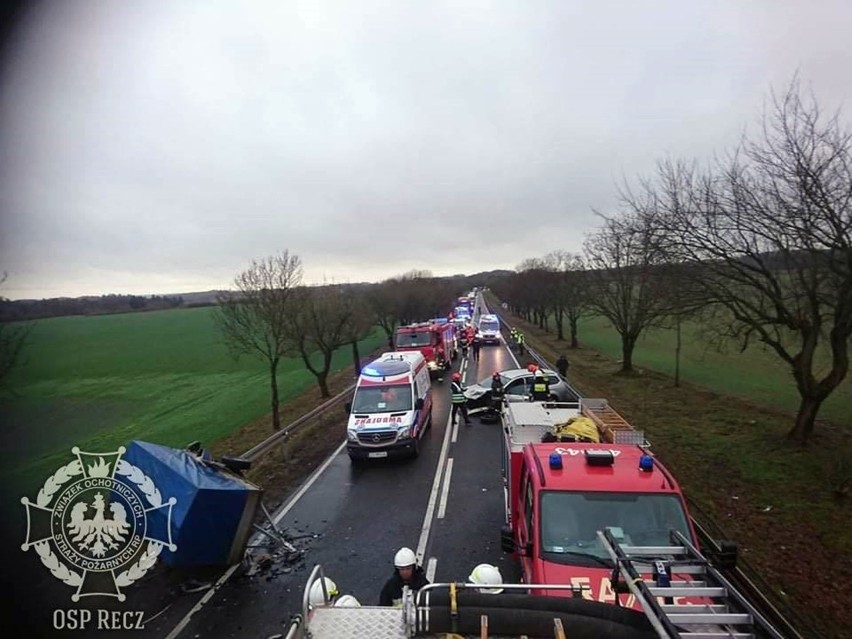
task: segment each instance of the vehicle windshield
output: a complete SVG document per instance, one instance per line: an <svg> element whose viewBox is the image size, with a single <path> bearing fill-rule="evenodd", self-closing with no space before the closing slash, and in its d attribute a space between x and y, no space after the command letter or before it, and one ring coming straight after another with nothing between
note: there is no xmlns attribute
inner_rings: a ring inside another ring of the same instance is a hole
<svg viewBox="0 0 852 639"><path fill-rule="evenodd" d="M480 322L480 331L492 331L496 332L499 331L499 320L486 320Z"/></svg>
<svg viewBox="0 0 852 639"><path fill-rule="evenodd" d="M546 491L541 494L540 534L541 538L542 557L552 562L584 565L583 556L609 560L609 556L598 539L596 531L610 528L614 536L629 545L644 546L671 546L670 530L675 529L691 539L686 515L679 497L671 494L580 493Z"/></svg>
<svg viewBox="0 0 852 639"><path fill-rule="evenodd" d="M415 332L397 333L395 336L395 346L400 348L426 346L432 344L432 333L429 331L423 331L419 332Z"/></svg>
<svg viewBox="0 0 852 639"><path fill-rule="evenodd" d="M352 409L352 414L386 413L391 412L402 412L412 410L412 395L410 386L404 385L389 386L363 387L357 389L353 400Z"/></svg>

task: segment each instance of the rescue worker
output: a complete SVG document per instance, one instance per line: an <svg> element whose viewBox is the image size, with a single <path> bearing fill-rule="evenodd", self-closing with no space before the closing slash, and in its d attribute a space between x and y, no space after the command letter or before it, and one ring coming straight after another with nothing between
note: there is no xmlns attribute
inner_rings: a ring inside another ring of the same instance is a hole
<svg viewBox="0 0 852 639"><path fill-rule="evenodd" d="M499 413L505 391L505 389L501 377L498 371L495 371L492 376L491 389L491 398L492 410Z"/></svg>
<svg viewBox="0 0 852 639"><path fill-rule="evenodd" d="M531 401L547 401L549 398L549 379L541 369L537 369L534 376L531 393Z"/></svg>
<svg viewBox="0 0 852 639"><path fill-rule="evenodd" d="M329 577L325 577L321 580L315 581L312 585L309 592L309 603L313 606L333 605L334 600L339 594L336 584ZM325 585L325 594L323 591L323 582ZM327 594L328 599L325 598Z"/></svg>
<svg viewBox="0 0 852 639"><path fill-rule="evenodd" d="M403 547L396 552L394 559L395 571L382 588L379 600L379 606L389 606L400 607L402 600L402 586L408 586L412 591L416 591L429 583L421 566L417 565L415 553L409 548Z"/></svg>
<svg viewBox="0 0 852 639"><path fill-rule="evenodd" d="M466 425L472 424L469 418L466 404L467 400L464 393L464 388L461 382L461 375L456 371L452 376L451 391L452 413L451 419L454 424L457 419L457 414L461 413Z"/></svg>
<svg viewBox="0 0 852 639"><path fill-rule="evenodd" d="M556 364L557 369L561 377L565 378L567 374L569 363L565 355L563 353L557 361Z"/></svg>
<svg viewBox="0 0 852 639"><path fill-rule="evenodd" d="M518 332L516 339L517 344L518 348L518 354L522 355L524 351L525 338L523 332Z"/></svg>
<svg viewBox="0 0 852 639"><path fill-rule="evenodd" d="M476 584L491 587L477 588L478 592L486 594L500 594L505 589L498 587L492 587L503 583L503 579L499 569L495 566L487 563L483 563L476 566L468 577L468 582Z"/></svg>
<svg viewBox="0 0 852 639"><path fill-rule="evenodd" d="M346 594L348 595L343 595L334 603L334 607L361 607L361 605L357 598L352 595Z"/></svg>
<svg viewBox="0 0 852 639"><path fill-rule="evenodd" d="M473 360L478 362L481 346L481 340L478 336L474 336L472 343Z"/></svg>

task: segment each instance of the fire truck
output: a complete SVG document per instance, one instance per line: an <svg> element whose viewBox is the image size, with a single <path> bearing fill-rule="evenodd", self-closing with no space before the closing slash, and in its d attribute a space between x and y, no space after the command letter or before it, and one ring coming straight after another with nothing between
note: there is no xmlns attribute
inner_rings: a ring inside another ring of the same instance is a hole
<svg viewBox="0 0 852 639"><path fill-rule="evenodd" d="M432 321L414 324L397 328L394 335L394 346L396 351L418 351L423 354L432 377L440 377L445 370L451 370L452 362L457 356L457 348L454 327L449 323L440 323Z"/></svg>
<svg viewBox="0 0 852 639"><path fill-rule="evenodd" d="M503 550L517 554L525 583L570 583L587 599L614 604L618 595L620 604L632 608L639 605L632 593L617 594L611 582L613 564L597 533L606 530L618 541L629 546L667 546L671 530L677 531L696 546L696 538L681 489L673 476L650 452L643 433L635 430L605 400L581 398L577 403L507 402L502 408L505 523L501 536ZM555 595L561 594L543 590L536 594Z"/></svg>

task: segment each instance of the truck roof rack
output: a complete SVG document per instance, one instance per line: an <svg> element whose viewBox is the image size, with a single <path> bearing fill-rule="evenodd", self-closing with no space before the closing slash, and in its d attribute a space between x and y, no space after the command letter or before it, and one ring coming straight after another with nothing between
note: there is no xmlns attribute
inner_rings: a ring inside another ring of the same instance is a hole
<svg viewBox="0 0 852 639"><path fill-rule="evenodd" d="M759 637L784 638L781 634L739 593L678 530L670 531L672 546L632 546L621 543L608 528L596 534L615 564L612 580L615 591L627 589L633 594L661 639L751 639ZM684 604L674 604L675 598L688 597L694 601ZM653 575L650 579L643 578L642 572ZM658 598L663 598L664 603L658 603Z"/></svg>

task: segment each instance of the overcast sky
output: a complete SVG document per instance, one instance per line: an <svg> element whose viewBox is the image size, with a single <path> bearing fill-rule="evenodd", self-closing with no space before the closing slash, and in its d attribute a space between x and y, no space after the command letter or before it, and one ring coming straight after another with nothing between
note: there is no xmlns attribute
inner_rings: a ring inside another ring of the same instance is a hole
<svg viewBox="0 0 852 639"><path fill-rule="evenodd" d="M521 260L557 249L577 251L598 220L591 210L612 208L617 180L652 173L655 162L666 155L705 159L734 145L746 126L753 127L771 89L783 90L797 71L827 108L843 107L846 121L852 119L852 6L850 0L747 0L444 2L278 0L188 1L56 0L42 3L21 22L6 45L0 88L0 270L10 274L0 293L14 299L110 293L172 293L228 287L250 261L287 249L303 258L306 282L378 281L416 268L442 275L515 267Z"/></svg>

